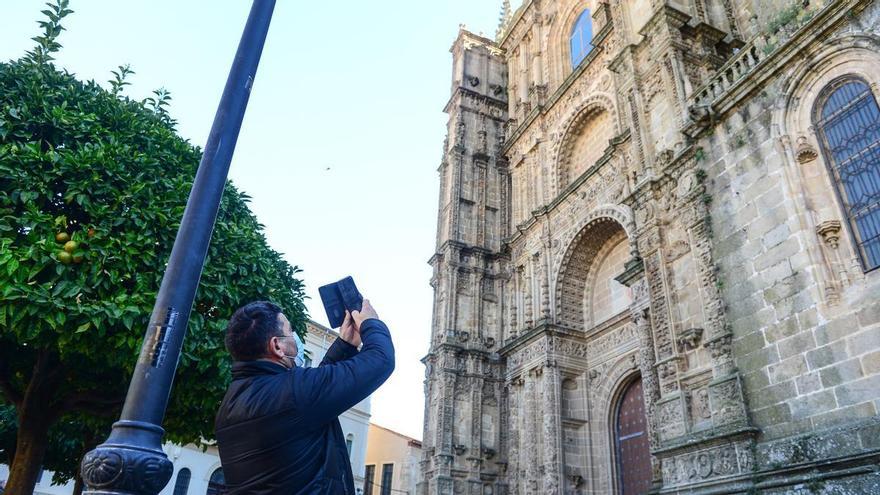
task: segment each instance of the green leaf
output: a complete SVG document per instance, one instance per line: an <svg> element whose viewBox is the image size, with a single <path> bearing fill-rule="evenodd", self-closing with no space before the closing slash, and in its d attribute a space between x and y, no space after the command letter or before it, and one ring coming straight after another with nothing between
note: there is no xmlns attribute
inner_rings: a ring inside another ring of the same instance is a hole
<svg viewBox="0 0 880 495"><path fill-rule="evenodd" d="M19 261L16 259L12 259L8 261L7 266L7 275L12 276L18 268L19 266Z"/></svg>
<svg viewBox="0 0 880 495"><path fill-rule="evenodd" d="M82 333L86 331L92 326L92 322L87 322L83 324L79 326L78 326L75 333Z"/></svg>

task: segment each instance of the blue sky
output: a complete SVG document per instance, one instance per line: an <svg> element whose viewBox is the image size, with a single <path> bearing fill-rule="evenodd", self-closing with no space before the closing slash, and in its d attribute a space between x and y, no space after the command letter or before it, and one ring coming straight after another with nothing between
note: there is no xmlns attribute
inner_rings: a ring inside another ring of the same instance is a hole
<svg viewBox="0 0 880 495"><path fill-rule="evenodd" d="M279 0L229 175L235 184L253 197L252 208L265 227L270 244L302 269L311 299L307 303L313 320L327 324L316 287L350 274L392 330L397 350L397 371L372 398L372 421L418 439L422 434L424 368L418 360L426 354L430 332L432 297L428 260L434 250L438 183L436 169L440 161L446 118L441 111L449 96L451 56L448 51L462 22L472 31L494 35L501 0L389 0L318 2ZM173 93L171 112L182 135L203 147L251 2L223 0L149 1L71 0L72 15L65 20L57 64L83 78L105 82L118 65L129 63L136 72L125 94L139 99L150 95L152 90L163 86ZM32 46L43 0L5 0L0 7L0 60L16 59Z"/></svg>

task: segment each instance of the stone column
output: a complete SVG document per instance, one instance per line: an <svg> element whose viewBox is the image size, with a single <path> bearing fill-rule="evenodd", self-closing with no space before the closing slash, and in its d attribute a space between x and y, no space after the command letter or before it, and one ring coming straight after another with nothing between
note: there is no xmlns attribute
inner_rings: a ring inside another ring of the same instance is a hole
<svg viewBox="0 0 880 495"><path fill-rule="evenodd" d="M549 322L551 317L550 302L550 291L549 274L550 270L548 266L549 261L547 259L550 254L546 254L538 260L538 265L540 269L541 299L541 320ZM544 253L549 253L549 249L545 249Z"/></svg>
<svg viewBox="0 0 880 495"><path fill-rule="evenodd" d="M560 425L561 406L560 393L560 372L558 367L549 364L537 370L541 373L541 382L543 393L543 412L542 425L544 442L543 447L543 463L544 467L543 486L543 492L548 494L559 493L561 487L560 462L561 462L560 443L561 430Z"/></svg>
<svg viewBox="0 0 880 495"><path fill-rule="evenodd" d="M650 444L652 450L660 447L658 436L655 411L657 402L660 397L660 388L655 366L656 362L653 334L650 323L650 310L646 307L631 310L631 316L636 326L639 343L638 365L641 375ZM660 461L652 455L652 477L655 484L662 484L662 475ZM645 284L644 279L636 283Z"/></svg>
<svg viewBox="0 0 880 495"><path fill-rule="evenodd" d="M508 442L503 446L507 447L506 454L508 461L508 465L507 469L510 491L512 493L521 493L520 478L521 465L520 458L520 448L523 431L521 420L523 409L523 382L521 377L515 377L508 383L508 406L505 410L509 412L509 417L507 421L507 427L503 430ZM502 417L507 416L502 413Z"/></svg>
<svg viewBox="0 0 880 495"><path fill-rule="evenodd" d="M731 344L732 340L732 333L727 327L723 300L719 289L714 260L712 256L708 205L699 199L705 190L704 186L698 185L682 198L690 202L679 211L682 221L690 231L693 255L695 260L700 281L700 287L705 303L705 346L710 353L713 370L713 379L708 386L710 409L714 426L718 427L733 424L747 425L748 421L741 381L733 360Z"/></svg>
<svg viewBox="0 0 880 495"><path fill-rule="evenodd" d="M679 356L675 345L669 306L669 299L666 269L660 247L660 221L656 212L661 210L661 205L652 198L641 198L651 204L643 205L637 214L637 220L641 229L638 236L638 249L643 256L647 294L650 301L649 306L650 326L653 330L653 347L656 352L656 362L654 366L657 372L659 396L653 409L657 437L661 443L680 437L687 432L686 419L686 399L679 386L678 379Z"/></svg>
<svg viewBox="0 0 880 495"><path fill-rule="evenodd" d="M533 279L532 274L533 266L527 266L525 272L524 288L523 292L525 313L524 318L524 323L527 330L532 328L535 322L534 313L533 297L532 290L533 286L532 281Z"/></svg>
<svg viewBox="0 0 880 495"><path fill-rule="evenodd" d="M538 442L537 426L539 418L539 413L536 401L535 383L536 379L534 370L530 370L526 375L525 379L524 394L524 417L523 446L525 450L521 455L522 459L525 464L525 488L524 493L527 495L537 495L538 491L538 487L537 483L538 477L538 466L539 458L534 448Z"/></svg>

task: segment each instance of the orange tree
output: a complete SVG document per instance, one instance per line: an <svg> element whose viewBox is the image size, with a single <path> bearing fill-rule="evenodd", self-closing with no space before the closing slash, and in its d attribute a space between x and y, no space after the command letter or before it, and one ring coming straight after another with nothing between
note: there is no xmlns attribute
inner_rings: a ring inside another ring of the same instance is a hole
<svg viewBox="0 0 880 495"><path fill-rule="evenodd" d="M127 69L120 70L108 91L92 81L84 82L53 65L51 53L59 49L60 20L69 13L66 0L59 0L47 10L36 48L21 59L0 64L0 400L14 419L14 444L0 451L0 461L12 464L6 494L31 493L43 460L66 459L65 465L44 465L71 474L70 455L46 455L50 449L87 449L89 428L64 428L61 435L49 435L52 426L70 417L112 418L118 415L201 154L200 150L176 134L174 124L166 111L167 93L157 91L157 97L138 102L120 95ZM182 352L165 422L169 440L184 443L213 437L213 417L228 380L229 359L223 344L224 323L234 309L250 300L269 299L281 305L297 331L304 332L305 313L303 287L298 271L267 245L262 226L248 208L248 196L227 184Z"/></svg>

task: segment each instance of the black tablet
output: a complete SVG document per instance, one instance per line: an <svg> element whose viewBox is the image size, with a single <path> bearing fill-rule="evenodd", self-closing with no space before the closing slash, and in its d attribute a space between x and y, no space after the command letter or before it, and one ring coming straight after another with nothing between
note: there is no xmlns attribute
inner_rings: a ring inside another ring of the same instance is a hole
<svg viewBox="0 0 880 495"><path fill-rule="evenodd" d="M356 286L351 275L336 282L323 286L319 287L319 294L322 300L331 328L339 328L343 323L345 314L345 310L352 311L361 311L363 303L363 298Z"/></svg>

